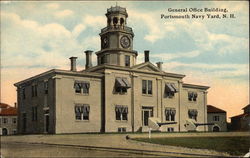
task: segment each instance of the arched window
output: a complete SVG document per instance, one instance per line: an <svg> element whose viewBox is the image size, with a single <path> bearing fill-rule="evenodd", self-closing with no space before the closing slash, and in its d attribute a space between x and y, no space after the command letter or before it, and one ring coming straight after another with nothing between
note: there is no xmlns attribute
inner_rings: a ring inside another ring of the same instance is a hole
<svg viewBox="0 0 250 158"><path fill-rule="evenodd" d="M122 18L120 18L120 25L123 25L124 23L124 19Z"/></svg>
<svg viewBox="0 0 250 158"><path fill-rule="evenodd" d="M115 17L113 19L113 24L116 25L117 25L118 21L118 19L119 18Z"/></svg>
<svg viewBox="0 0 250 158"><path fill-rule="evenodd" d="M110 25L111 21L111 19L109 17L107 21L108 25Z"/></svg>

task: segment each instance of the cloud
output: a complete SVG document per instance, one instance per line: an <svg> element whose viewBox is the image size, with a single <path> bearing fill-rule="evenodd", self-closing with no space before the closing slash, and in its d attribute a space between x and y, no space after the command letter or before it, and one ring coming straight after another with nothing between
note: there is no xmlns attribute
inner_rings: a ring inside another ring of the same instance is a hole
<svg viewBox="0 0 250 158"><path fill-rule="evenodd" d="M42 25L34 21L21 19L17 14L3 12L2 15L3 25L9 26L2 28L1 38L5 39L2 43L1 51L2 53L2 64L4 68L17 67L24 67L28 68L32 66L53 67L57 67L64 66L68 57L77 53L81 50L81 47L70 31L65 28L64 26L57 23L53 23Z"/></svg>
<svg viewBox="0 0 250 158"><path fill-rule="evenodd" d="M3 4L10 4L12 2L10 1L1 1L0 3Z"/></svg>
<svg viewBox="0 0 250 158"><path fill-rule="evenodd" d="M220 46L217 51L219 55L227 54L231 54L245 52L249 52L246 50L249 50L249 39L241 37L237 37L231 36L224 34L214 34L210 33L208 37L209 41L211 41L211 45L213 45L215 47L219 45Z"/></svg>
<svg viewBox="0 0 250 158"><path fill-rule="evenodd" d="M162 30L158 19L156 19L157 15L157 13L147 12L148 13L143 12L139 12L135 10L130 10L129 15L134 19L130 20L139 23L135 25L140 26L141 29L142 28L147 27L148 31L149 32L146 32L144 39L152 43L154 43L158 40L164 38L165 34L167 30Z"/></svg>
<svg viewBox="0 0 250 158"><path fill-rule="evenodd" d="M241 79L240 78L243 76L249 76L249 69L248 64L216 64L196 63L191 63L171 62L166 63L168 64L163 64L163 69L164 69L169 72L174 72L179 71L177 72L182 73L187 75L186 79L190 81L193 80L199 76L199 79L196 81L210 83L215 79L223 80L232 78L232 77Z"/></svg>
<svg viewBox="0 0 250 158"><path fill-rule="evenodd" d="M79 25L75 26L72 32L72 33L74 37L78 37L82 31L83 32L86 28L86 26L82 24L77 24Z"/></svg>
<svg viewBox="0 0 250 158"><path fill-rule="evenodd" d="M71 10L67 9L65 10L59 11L55 13L54 14L56 18L64 18L72 15L75 13Z"/></svg>
<svg viewBox="0 0 250 158"><path fill-rule="evenodd" d="M98 29L99 32L100 27L102 27L106 25L106 18L103 16L98 16L88 15L88 14L84 16L82 22L83 24L89 27L92 27L94 29Z"/></svg>
<svg viewBox="0 0 250 158"><path fill-rule="evenodd" d="M186 57L187 58L192 58L197 56L200 55L200 51L196 50L194 51L188 52L184 52L170 53L166 53L152 54L151 57L158 58L162 60L163 61L173 60L173 59Z"/></svg>
<svg viewBox="0 0 250 158"><path fill-rule="evenodd" d="M49 9L55 9L55 10L59 8L60 7L58 3L50 3L45 6Z"/></svg>

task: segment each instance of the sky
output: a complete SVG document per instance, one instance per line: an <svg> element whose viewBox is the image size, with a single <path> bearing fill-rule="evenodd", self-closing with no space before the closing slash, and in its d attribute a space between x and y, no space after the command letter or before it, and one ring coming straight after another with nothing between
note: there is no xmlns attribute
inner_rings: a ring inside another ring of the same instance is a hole
<svg viewBox="0 0 250 158"><path fill-rule="evenodd" d="M249 103L249 14L248 1L231 1L227 2L219 1L192 1L186 2L158 1L154 2L146 1L107 1L109 2L95 1L91 2L85 1L61 1L25 2L1 1L1 8L0 12L1 20L1 102L13 105L16 100L16 89L13 84L24 79L55 68L69 70L70 66L69 57L73 56L77 56L77 70L84 70L85 60L84 50L91 50L96 51L100 50L100 39L99 34L101 29L106 27L106 19L105 14L109 7L117 5L127 8L128 16L127 26L132 27L135 35L134 40L134 50L138 51L137 64L144 62L144 50L150 50L150 61L154 64L159 61L163 62L163 70L167 72L182 74L187 76L182 80L187 83L210 86L208 93L208 103L222 109L226 110L229 117L242 113L241 109ZM164 15L205 15L204 19L199 18L177 19L161 18L162 13ZM234 14L235 18L207 18L207 14L220 15L225 14L229 17L230 14ZM227 13L219 12L204 12L205 8L213 8L226 9ZM171 9L183 9L188 8L188 12L170 12ZM202 12L194 12L195 9L203 9ZM94 65L97 58L93 57Z"/></svg>

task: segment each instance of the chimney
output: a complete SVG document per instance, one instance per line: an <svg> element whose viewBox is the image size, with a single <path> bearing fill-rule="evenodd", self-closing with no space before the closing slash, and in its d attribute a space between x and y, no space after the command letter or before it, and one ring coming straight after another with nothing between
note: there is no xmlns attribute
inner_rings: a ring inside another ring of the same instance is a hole
<svg viewBox="0 0 250 158"><path fill-rule="evenodd" d="M158 68L161 70L162 70L162 66L163 62L158 62L156 63Z"/></svg>
<svg viewBox="0 0 250 158"><path fill-rule="evenodd" d="M149 62L149 50L145 50L144 53L145 58L145 62Z"/></svg>
<svg viewBox="0 0 250 158"><path fill-rule="evenodd" d="M69 70L73 71L76 71L76 61L77 57L71 57L69 58L71 62L71 69Z"/></svg>
<svg viewBox="0 0 250 158"><path fill-rule="evenodd" d="M17 103L15 101L14 106L14 108L17 108Z"/></svg>
<svg viewBox="0 0 250 158"><path fill-rule="evenodd" d="M86 62L85 69L91 68L92 66L92 52L94 51L88 50L85 51L86 55Z"/></svg>

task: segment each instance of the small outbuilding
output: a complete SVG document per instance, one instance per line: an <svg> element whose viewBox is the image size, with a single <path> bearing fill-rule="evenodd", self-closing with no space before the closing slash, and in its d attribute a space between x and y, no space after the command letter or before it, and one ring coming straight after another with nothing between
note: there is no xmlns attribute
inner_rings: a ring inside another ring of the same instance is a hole
<svg viewBox="0 0 250 158"><path fill-rule="evenodd" d="M223 131L227 131L226 111L223 110L211 105L207 105L207 122L210 123L214 123L214 125L208 126L208 131L218 132Z"/></svg>

